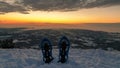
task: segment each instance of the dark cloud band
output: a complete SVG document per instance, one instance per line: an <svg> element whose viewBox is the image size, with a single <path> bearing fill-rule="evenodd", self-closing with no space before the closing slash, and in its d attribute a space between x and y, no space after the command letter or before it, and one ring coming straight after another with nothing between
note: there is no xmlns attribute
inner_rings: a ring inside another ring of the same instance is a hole
<svg viewBox="0 0 120 68"><path fill-rule="evenodd" d="M4 2L0 2L0 14L9 13L10 12L14 12L27 13L25 8L22 7L18 5L11 5L8 3Z"/></svg>
<svg viewBox="0 0 120 68"><path fill-rule="evenodd" d="M103 7L116 5L120 5L120 0L14 0L14 3L13 4L9 4L9 3L10 2L0 1L0 13L16 12L27 13L29 12L26 12L30 10L35 11L40 11L38 10L43 11L73 11L85 8L90 8L99 7Z"/></svg>

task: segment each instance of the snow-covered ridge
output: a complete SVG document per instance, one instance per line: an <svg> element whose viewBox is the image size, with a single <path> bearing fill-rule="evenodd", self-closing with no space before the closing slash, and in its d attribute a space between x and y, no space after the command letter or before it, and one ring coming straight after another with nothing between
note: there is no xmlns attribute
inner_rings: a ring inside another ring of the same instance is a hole
<svg viewBox="0 0 120 68"><path fill-rule="evenodd" d="M44 64L42 60L42 55L40 50L28 49L0 49L0 68L120 68L120 52L118 51L106 51L99 49L89 49L85 50L81 49L70 49L69 60L68 62L64 64L58 63L57 64L58 58L58 50L56 49L53 50L53 54L54 58L55 58L53 62L49 64Z"/></svg>

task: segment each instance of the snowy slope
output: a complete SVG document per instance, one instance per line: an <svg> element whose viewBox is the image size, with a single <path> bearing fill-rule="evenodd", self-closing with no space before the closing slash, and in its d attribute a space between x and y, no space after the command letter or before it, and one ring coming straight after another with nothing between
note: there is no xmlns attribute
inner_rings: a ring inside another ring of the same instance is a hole
<svg viewBox="0 0 120 68"><path fill-rule="evenodd" d="M69 62L65 63L66 64L57 63L58 57L58 50L53 50L53 55L55 58L53 62L49 64L44 64L42 61L42 57L41 52L40 50L26 49L0 49L0 68L120 68L120 52L118 51L106 51L98 49L96 50L90 49L86 50L80 49L74 49L70 50L70 55Z"/></svg>

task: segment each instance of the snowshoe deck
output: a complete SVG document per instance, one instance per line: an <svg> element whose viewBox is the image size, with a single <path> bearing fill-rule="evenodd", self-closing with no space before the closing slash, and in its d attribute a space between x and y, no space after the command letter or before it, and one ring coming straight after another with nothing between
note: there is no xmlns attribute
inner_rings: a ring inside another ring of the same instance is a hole
<svg viewBox="0 0 120 68"><path fill-rule="evenodd" d="M66 38L65 36L61 38L58 45L59 45L59 61L57 61L63 63L67 62L68 58L69 49L70 47L70 43L68 39L67 40L67 36Z"/></svg>
<svg viewBox="0 0 120 68"><path fill-rule="evenodd" d="M41 45L42 52L43 56L43 60L45 63L49 63L53 60L52 53L52 47L51 42L47 39L46 38L42 40Z"/></svg>

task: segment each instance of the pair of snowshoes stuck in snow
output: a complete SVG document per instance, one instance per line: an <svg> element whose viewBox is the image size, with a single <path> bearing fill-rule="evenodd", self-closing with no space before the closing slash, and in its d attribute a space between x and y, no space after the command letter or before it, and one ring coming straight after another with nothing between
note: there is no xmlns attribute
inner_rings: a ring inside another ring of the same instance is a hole
<svg viewBox="0 0 120 68"><path fill-rule="evenodd" d="M67 37L66 38L65 36L61 38L58 44L59 52L59 58L58 62L64 63L67 62L68 58L69 49L70 47L70 43ZM45 37L42 41L40 46L42 51L43 56L43 60L45 63L49 63L54 59L52 55L52 45L50 41L51 40L49 40L46 38Z"/></svg>

